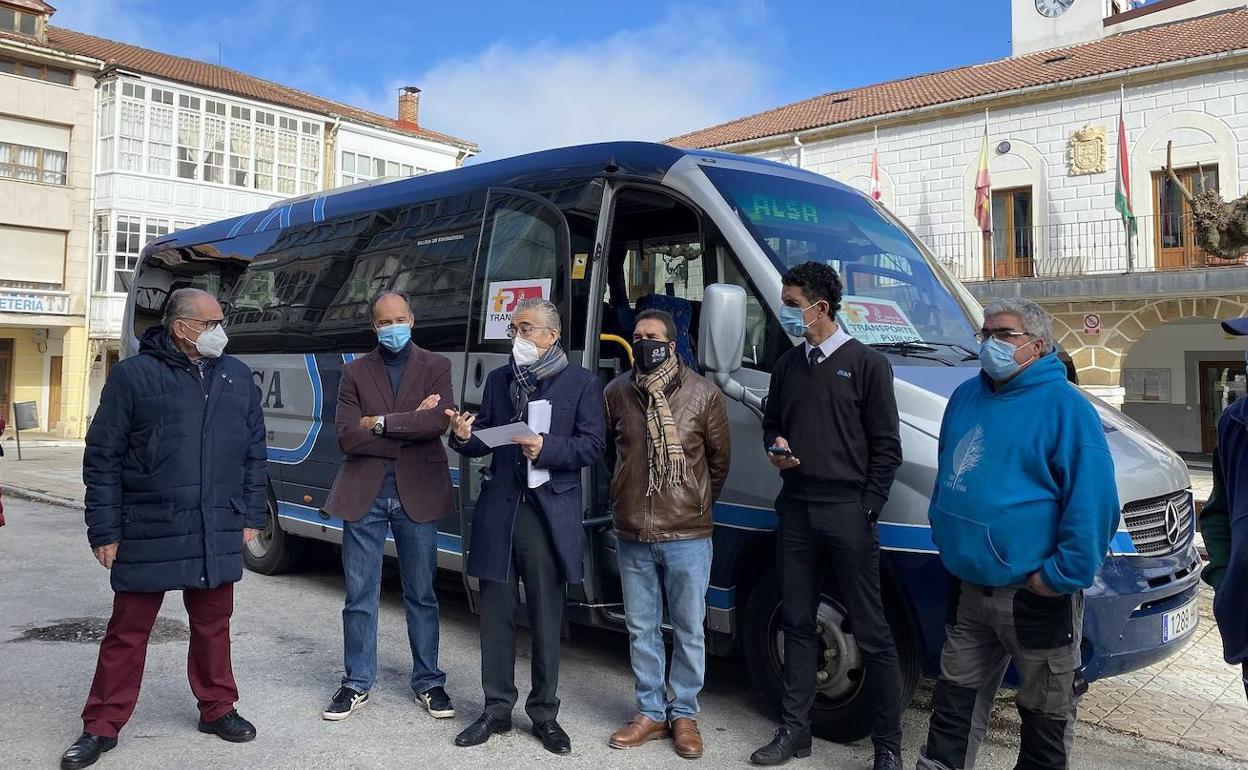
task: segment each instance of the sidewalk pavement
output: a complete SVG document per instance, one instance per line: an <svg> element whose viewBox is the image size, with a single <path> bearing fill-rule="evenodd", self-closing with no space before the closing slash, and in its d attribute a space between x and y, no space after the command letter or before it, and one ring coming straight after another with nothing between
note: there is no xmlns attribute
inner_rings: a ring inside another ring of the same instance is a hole
<svg viewBox="0 0 1248 770"><path fill-rule="evenodd" d="M1248 707L1239 670L1222 662L1221 639L1212 616L1212 592L1203 585L1200 600L1200 625L1183 651L1148 668L1093 683L1081 704L1079 718L1083 723L1148 740L1248 761ZM18 461L12 442L5 440L5 456L0 461L0 483L5 495L81 509L85 489L81 479L82 442L57 441L23 442L23 460ZM1013 693L1006 691L998 697L993 722L1012 725L1009 729L1017 730L1018 718L1012 702ZM1206 471L1193 468L1193 491L1198 501L1207 498L1212 476ZM930 681L916 695L916 706L930 708Z"/></svg>

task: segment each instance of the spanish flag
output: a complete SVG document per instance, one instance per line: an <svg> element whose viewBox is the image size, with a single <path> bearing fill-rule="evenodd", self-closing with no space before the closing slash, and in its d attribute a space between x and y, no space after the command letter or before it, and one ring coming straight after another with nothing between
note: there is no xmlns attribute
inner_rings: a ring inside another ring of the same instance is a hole
<svg viewBox="0 0 1248 770"><path fill-rule="evenodd" d="M985 127L979 158L978 170L975 182L975 193L974 206L975 218L980 229L985 232L992 231L991 198L991 186L989 164L987 126Z"/></svg>

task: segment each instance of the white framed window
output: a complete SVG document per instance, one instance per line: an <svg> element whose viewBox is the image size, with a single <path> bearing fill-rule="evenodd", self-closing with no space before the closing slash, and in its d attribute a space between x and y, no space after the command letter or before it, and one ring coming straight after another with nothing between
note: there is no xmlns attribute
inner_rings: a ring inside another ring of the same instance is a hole
<svg viewBox="0 0 1248 770"><path fill-rule="evenodd" d="M177 116L178 126L177 138L178 150L177 177L187 179L198 179L198 164L200 160L200 138L201 118L199 114L195 112L179 111Z"/></svg>
<svg viewBox="0 0 1248 770"><path fill-rule="evenodd" d="M210 182L221 183L225 181L224 171L226 140L226 120L213 114L209 114L204 117L204 150L203 173L202 180Z"/></svg>
<svg viewBox="0 0 1248 770"><path fill-rule="evenodd" d="M161 103L149 106L148 172L160 176L172 176L174 109Z"/></svg>
<svg viewBox="0 0 1248 770"><path fill-rule="evenodd" d="M143 157L146 117L146 103L132 99L122 99L120 104L119 157L118 168L127 171L143 171ZM123 92L133 84L125 83L123 87Z"/></svg>
<svg viewBox="0 0 1248 770"><path fill-rule="evenodd" d="M276 135L274 129L258 126L255 131L255 175L254 184L256 189L270 191L274 189L274 176Z"/></svg>
<svg viewBox="0 0 1248 770"><path fill-rule="evenodd" d="M152 88L150 91L150 100L154 103L170 105L174 105L173 92L165 89Z"/></svg>
<svg viewBox="0 0 1248 770"><path fill-rule="evenodd" d="M198 112L201 108L201 100L197 97L183 94L179 96L179 105L180 109Z"/></svg>
<svg viewBox="0 0 1248 770"><path fill-rule="evenodd" d="M296 167L298 158L297 149L297 135L281 131L278 135L278 145L277 192L292 195L296 193Z"/></svg>
<svg viewBox="0 0 1248 770"><path fill-rule="evenodd" d="M97 214L95 228L95 265L94 290L98 293L107 293L112 291L111 282L111 249L110 236L111 232L110 223L111 216L107 213Z"/></svg>
<svg viewBox="0 0 1248 770"><path fill-rule="evenodd" d="M255 122L262 125L271 126L275 126L275 117L273 113L259 110L255 111Z"/></svg>
<svg viewBox="0 0 1248 770"><path fill-rule="evenodd" d="M320 136L320 125L316 123L308 121L303 121L301 124L302 133L316 136Z"/></svg>
<svg viewBox="0 0 1248 770"><path fill-rule="evenodd" d="M179 231L193 228L197 226L195 222L182 220L178 220L173 223L173 231Z"/></svg>
<svg viewBox="0 0 1248 770"><path fill-rule="evenodd" d="M252 126L250 122L241 122L241 120L232 120L230 124L230 166L229 183L235 186L250 187L250 177L252 146ZM235 106L234 110L241 109Z"/></svg>
<svg viewBox="0 0 1248 770"><path fill-rule="evenodd" d="M168 234L171 230L169 220L156 218L147 218L146 223L144 246L158 238Z"/></svg>
<svg viewBox="0 0 1248 770"><path fill-rule="evenodd" d="M205 100L204 111L209 114L216 115L224 117L226 114L226 107L223 102L212 100Z"/></svg>
<svg viewBox="0 0 1248 770"><path fill-rule="evenodd" d="M305 135L300 141L300 194L317 191L318 187L321 144L319 140Z"/></svg>
<svg viewBox="0 0 1248 770"><path fill-rule="evenodd" d="M299 130L298 121L294 117L280 116L279 123L279 129L286 131L296 132Z"/></svg>
<svg viewBox="0 0 1248 770"><path fill-rule="evenodd" d="M412 165L408 164L402 164L401 168L401 172L403 176L412 176L414 173L414 169Z"/></svg>
<svg viewBox="0 0 1248 770"><path fill-rule="evenodd" d="M137 216L118 216L116 222L115 252L112 290L116 292L127 292L142 248L142 218Z"/></svg>

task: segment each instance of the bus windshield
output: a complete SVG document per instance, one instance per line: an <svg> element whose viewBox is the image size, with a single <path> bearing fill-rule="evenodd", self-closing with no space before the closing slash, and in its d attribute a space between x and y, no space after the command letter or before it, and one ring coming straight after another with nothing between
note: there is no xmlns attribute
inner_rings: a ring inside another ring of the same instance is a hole
<svg viewBox="0 0 1248 770"><path fill-rule="evenodd" d="M802 262L819 261L835 267L844 282L844 296L838 321L851 335L870 345L903 347L923 343L951 346L968 352L978 350L972 318L932 268L913 241L858 194L830 186L766 174L703 166L703 171L740 218L765 253L781 273Z"/></svg>

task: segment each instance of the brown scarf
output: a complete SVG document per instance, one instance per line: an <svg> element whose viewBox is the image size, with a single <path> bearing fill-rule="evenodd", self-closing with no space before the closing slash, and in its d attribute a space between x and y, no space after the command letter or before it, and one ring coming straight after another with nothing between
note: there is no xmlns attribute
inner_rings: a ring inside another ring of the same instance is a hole
<svg viewBox="0 0 1248 770"><path fill-rule="evenodd" d="M639 389L649 396L646 408L646 424L650 447L649 452L649 477L647 497L665 487L674 488L683 485L686 467L685 455L666 394L669 387L680 375L680 365L677 357L673 355L648 375L635 374L635 381Z"/></svg>

